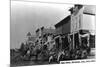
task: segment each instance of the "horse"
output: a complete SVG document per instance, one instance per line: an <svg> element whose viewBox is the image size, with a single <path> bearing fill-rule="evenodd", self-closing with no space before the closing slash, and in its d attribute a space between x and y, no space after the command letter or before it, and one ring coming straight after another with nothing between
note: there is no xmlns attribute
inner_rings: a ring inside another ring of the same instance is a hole
<svg viewBox="0 0 100 67"><path fill-rule="evenodd" d="M61 59L63 59L64 54L65 55L64 49L63 51L60 51L57 53L52 54L49 58L49 62L50 64L52 60L56 59L56 62L59 63Z"/></svg>

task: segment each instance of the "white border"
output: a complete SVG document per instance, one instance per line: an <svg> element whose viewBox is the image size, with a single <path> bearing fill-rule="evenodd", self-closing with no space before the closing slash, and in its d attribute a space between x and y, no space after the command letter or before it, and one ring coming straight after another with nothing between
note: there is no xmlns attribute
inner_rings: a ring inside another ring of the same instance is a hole
<svg viewBox="0 0 100 67"><path fill-rule="evenodd" d="M10 56L9 55L10 51L9 53L10 45L10 2L9 1L11 0L0 0L0 46L1 44L0 49L0 67L8 67L9 65L10 57L9 59ZM51 66L55 67L53 66L64 67L68 66L73 67L75 66L80 67L80 66L83 67L91 67L89 66L94 67L98 67L99 65L100 54L99 50L100 52L99 48L100 50L99 46L100 48L99 42L100 38L99 40L100 32L99 31L100 27L99 29L100 25L100 21L99 23L100 19L99 21L100 17L99 18L100 13L100 5L98 4L100 4L99 0L32 0L35 1L50 2L54 2L65 3L80 4L95 5L96 5L96 50L97 52L96 53L97 57L96 62L85 63L81 63L69 64L59 64L55 65L57 64L51 65L40 65L37 67L41 66L46 67L51 67ZM32 66L28 66L26 67L30 67Z"/></svg>

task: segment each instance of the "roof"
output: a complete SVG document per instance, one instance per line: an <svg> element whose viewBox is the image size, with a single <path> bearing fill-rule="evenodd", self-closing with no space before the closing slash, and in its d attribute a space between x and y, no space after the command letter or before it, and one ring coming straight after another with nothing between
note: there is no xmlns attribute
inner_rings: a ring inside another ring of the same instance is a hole
<svg viewBox="0 0 100 67"><path fill-rule="evenodd" d="M78 7L79 10L81 8L84 7L84 11L83 12L84 14L95 15L96 11L96 6L94 5L85 5L75 4L74 7L70 8L69 10L72 14L73 12L75 7Z"/></svg>
<svg viewBox="0 0 100 67"><path fill-rule="evenodd" d="M68 22L70 19L70 15L66 17L62 20L56 24L55 23L55 27L57 27L61 26L66 23L68 23Z"/></svg>
<svg viewBox="0 0 100 67"><path fill-rule="evenodd" d="M84 5L84 9L83 13L86 14L95 15L96 11L96 6L92 5Z"/></svg>
<svg viewBox="0 0 100 67"><path fill-rule="evenodd" d="M72 6L69 10L71 13L71 15L74 11L75 7L79 7L77 8L80 9L84 6L80 4L75 4L73 8Z"/></svg>
<svg viewBox="0 0 100 67"><path fill-rule="evenodd" d="M28 31L27 36L31 36L31 33L29 32Z"/></svg>

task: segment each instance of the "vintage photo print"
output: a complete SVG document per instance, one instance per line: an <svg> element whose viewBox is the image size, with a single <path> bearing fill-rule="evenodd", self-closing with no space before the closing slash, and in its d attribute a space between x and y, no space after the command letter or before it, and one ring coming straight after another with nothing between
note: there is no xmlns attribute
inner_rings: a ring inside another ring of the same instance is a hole
<svg viewBox="0 0 100 67"><path fill-rule="evenodd" d="M62 64L69 63L86 62L84 61L88 62L95 61L95 35L96 32L95 27L95 18L96 14L95 9L96 11L96 6L94 5L75 4L61 3L51 3L39 2L35 2L19 0L11 0L10 17L11 18L10 23L10 65L13 66L26 66L37 65L56 64Z"/></svg>

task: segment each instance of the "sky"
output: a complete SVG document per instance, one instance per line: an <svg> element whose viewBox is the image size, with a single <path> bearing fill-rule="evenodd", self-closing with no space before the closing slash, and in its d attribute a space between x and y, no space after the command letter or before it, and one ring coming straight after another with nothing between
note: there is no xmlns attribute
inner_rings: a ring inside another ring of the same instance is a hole
<svg viewBox="0 0 100 67"><path fill-rule="evenodd" d="M25 42L26 38L27 38L26 35L29 31L30 32L34 35L35 34L35 30L38 28L43 26L48 27L53 27L53 25L54 25L63 19L71 13L67 10L73 6L72 4L64 4L44 3L33 2L19 1L11 1L11 15L10 30L10 43L11 43L10 47L13 48L19 48L21 43L24 42Z"/></svg>

